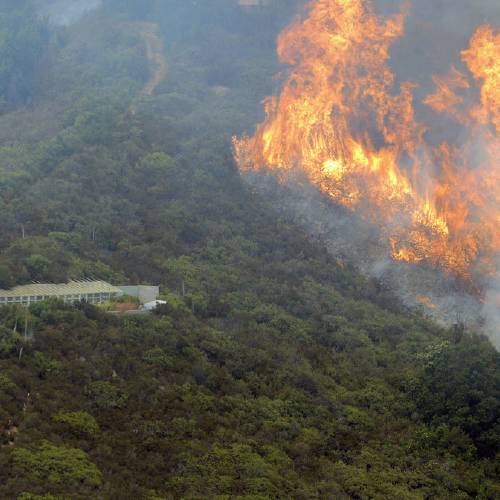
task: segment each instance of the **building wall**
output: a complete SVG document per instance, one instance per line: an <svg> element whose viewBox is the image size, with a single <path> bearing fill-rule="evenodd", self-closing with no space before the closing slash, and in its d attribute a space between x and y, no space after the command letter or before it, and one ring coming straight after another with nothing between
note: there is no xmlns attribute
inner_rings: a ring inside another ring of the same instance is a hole
<svg viewBox="0 0 500 500"><path fill-rule="evenodd" d="M0 290L0 306L14 304L27 305L52 298L56 298L68 303L73 303L83 300L94 304L116 299L125 294L138 298L142 304L154 301L159 297L159 286L153 286L141 285L117 287L103 281L94 281L84 280L60 284L40 283L34 283L27 285L21 285L9 290Z"/></svg>
<svg viewBox="0 0 500 500"><path fill-rule="evenodd" d="M120 286L121 291L122 289L123 294L138 298L142 304L154 301L158 298L159 294L159 286L153 286L139 285L137 286Z"/></svg>
<svg viewBox="0 0 500 500"><path fill-rule="evenodd" d="M62 300L67 303L75 303L84 300L93 304L101 303L112 299L116 299L119 295L118 293L112 293L104 292L102 293L76 294L68 295L60 295L54 294L48 295L26 296L0 297L0 306L5 305L12 305L16 304L29 306L30 304L50 299L57 299Z"/></svg>

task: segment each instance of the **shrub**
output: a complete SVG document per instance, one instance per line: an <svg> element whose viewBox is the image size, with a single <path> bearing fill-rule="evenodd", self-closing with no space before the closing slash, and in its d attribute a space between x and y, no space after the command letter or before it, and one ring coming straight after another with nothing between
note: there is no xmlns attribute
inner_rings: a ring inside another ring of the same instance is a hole
<svg viewBox="0 0 500 500"><path fill-rule="evenodd" d="M98 408L105 409L119 408L122 407L127 399L127 396L109 382L103 381L97 381L90 384L87 388L87 392L90 397Z"/></svg>
<svg viewBox="0 0 500 500"><path fill-rule="evenodd" d="M93 437L99 432L99 427L97 422L93 416L88 413L83 411L77 412L62 412L57 414L52 417L55 422L62 424L74 434Z"/></svg>
<svg viewBox="0 0 500 500"><path fill-rule="evenodd" d="M12 455L12 460L17 473L21 473L31 478L56 484L73 485L77 486L83 484L89 486L96 487L100 486L102 479L101 473L95 464L89 460L86 453L81 450L63 446L56 446L48 442L44 442L35 449L19 448L13 450Z"/></svg>

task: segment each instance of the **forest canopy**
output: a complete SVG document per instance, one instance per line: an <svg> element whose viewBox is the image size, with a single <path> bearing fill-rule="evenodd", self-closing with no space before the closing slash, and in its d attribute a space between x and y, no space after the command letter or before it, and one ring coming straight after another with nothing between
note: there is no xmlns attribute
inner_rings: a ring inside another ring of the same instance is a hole
<svg viewBox="0 0 500 500"><path fill-rule="evenodd" d="M38 90L42 59L46 53L48 42L48 29L46 21L41 18L28 1L16 2L3 2L0 11L0 112L7 110L13 106L26 103L36 94Z"/></svg>

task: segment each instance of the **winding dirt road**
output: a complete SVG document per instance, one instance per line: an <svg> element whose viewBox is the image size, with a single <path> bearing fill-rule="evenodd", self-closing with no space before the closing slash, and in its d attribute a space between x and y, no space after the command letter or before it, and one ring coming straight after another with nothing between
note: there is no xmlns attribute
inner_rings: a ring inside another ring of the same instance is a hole
<svg viewBox="0 0 500 500"><path fill-rule="evenodd" d="M145 43L146 49L146 56L150 65L150 78L143 88L141 92L142 95L152 95L155 90L165 77L167 72L167 65L165 57L163 43L157 32L158 28L156 25L147 23L141 23L139 26L139 31Z"/></svg>
<svg viewBox="0 0 500 500"><path fill-rule="evenodd" d="M141 90L137 97L151 96L166 76L167 72L167 65L163 43L158 33L158 25L151 23L137 23L129 26L141 36L144 42L146 51L146 57L150 66L150 77ZM128 111L133 115L137 112L137 102L132 102Z"/></svg>

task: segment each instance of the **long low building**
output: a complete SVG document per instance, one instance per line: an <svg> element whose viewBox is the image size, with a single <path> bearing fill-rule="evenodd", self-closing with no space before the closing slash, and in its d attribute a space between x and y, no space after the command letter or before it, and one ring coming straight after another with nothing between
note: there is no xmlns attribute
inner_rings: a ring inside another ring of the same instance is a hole
<svg viewBox="0 0 500 500"><path fill-rule="evenodd" d="M122 289L103 281L73 281L63 284L47 284L35 283L27 285L18 286L9 290L0 290L0 305L20 304L27 305L49 299L56 298L68 303L72 303L84 300L94 304L115 299L123 295Z"/></svg>

